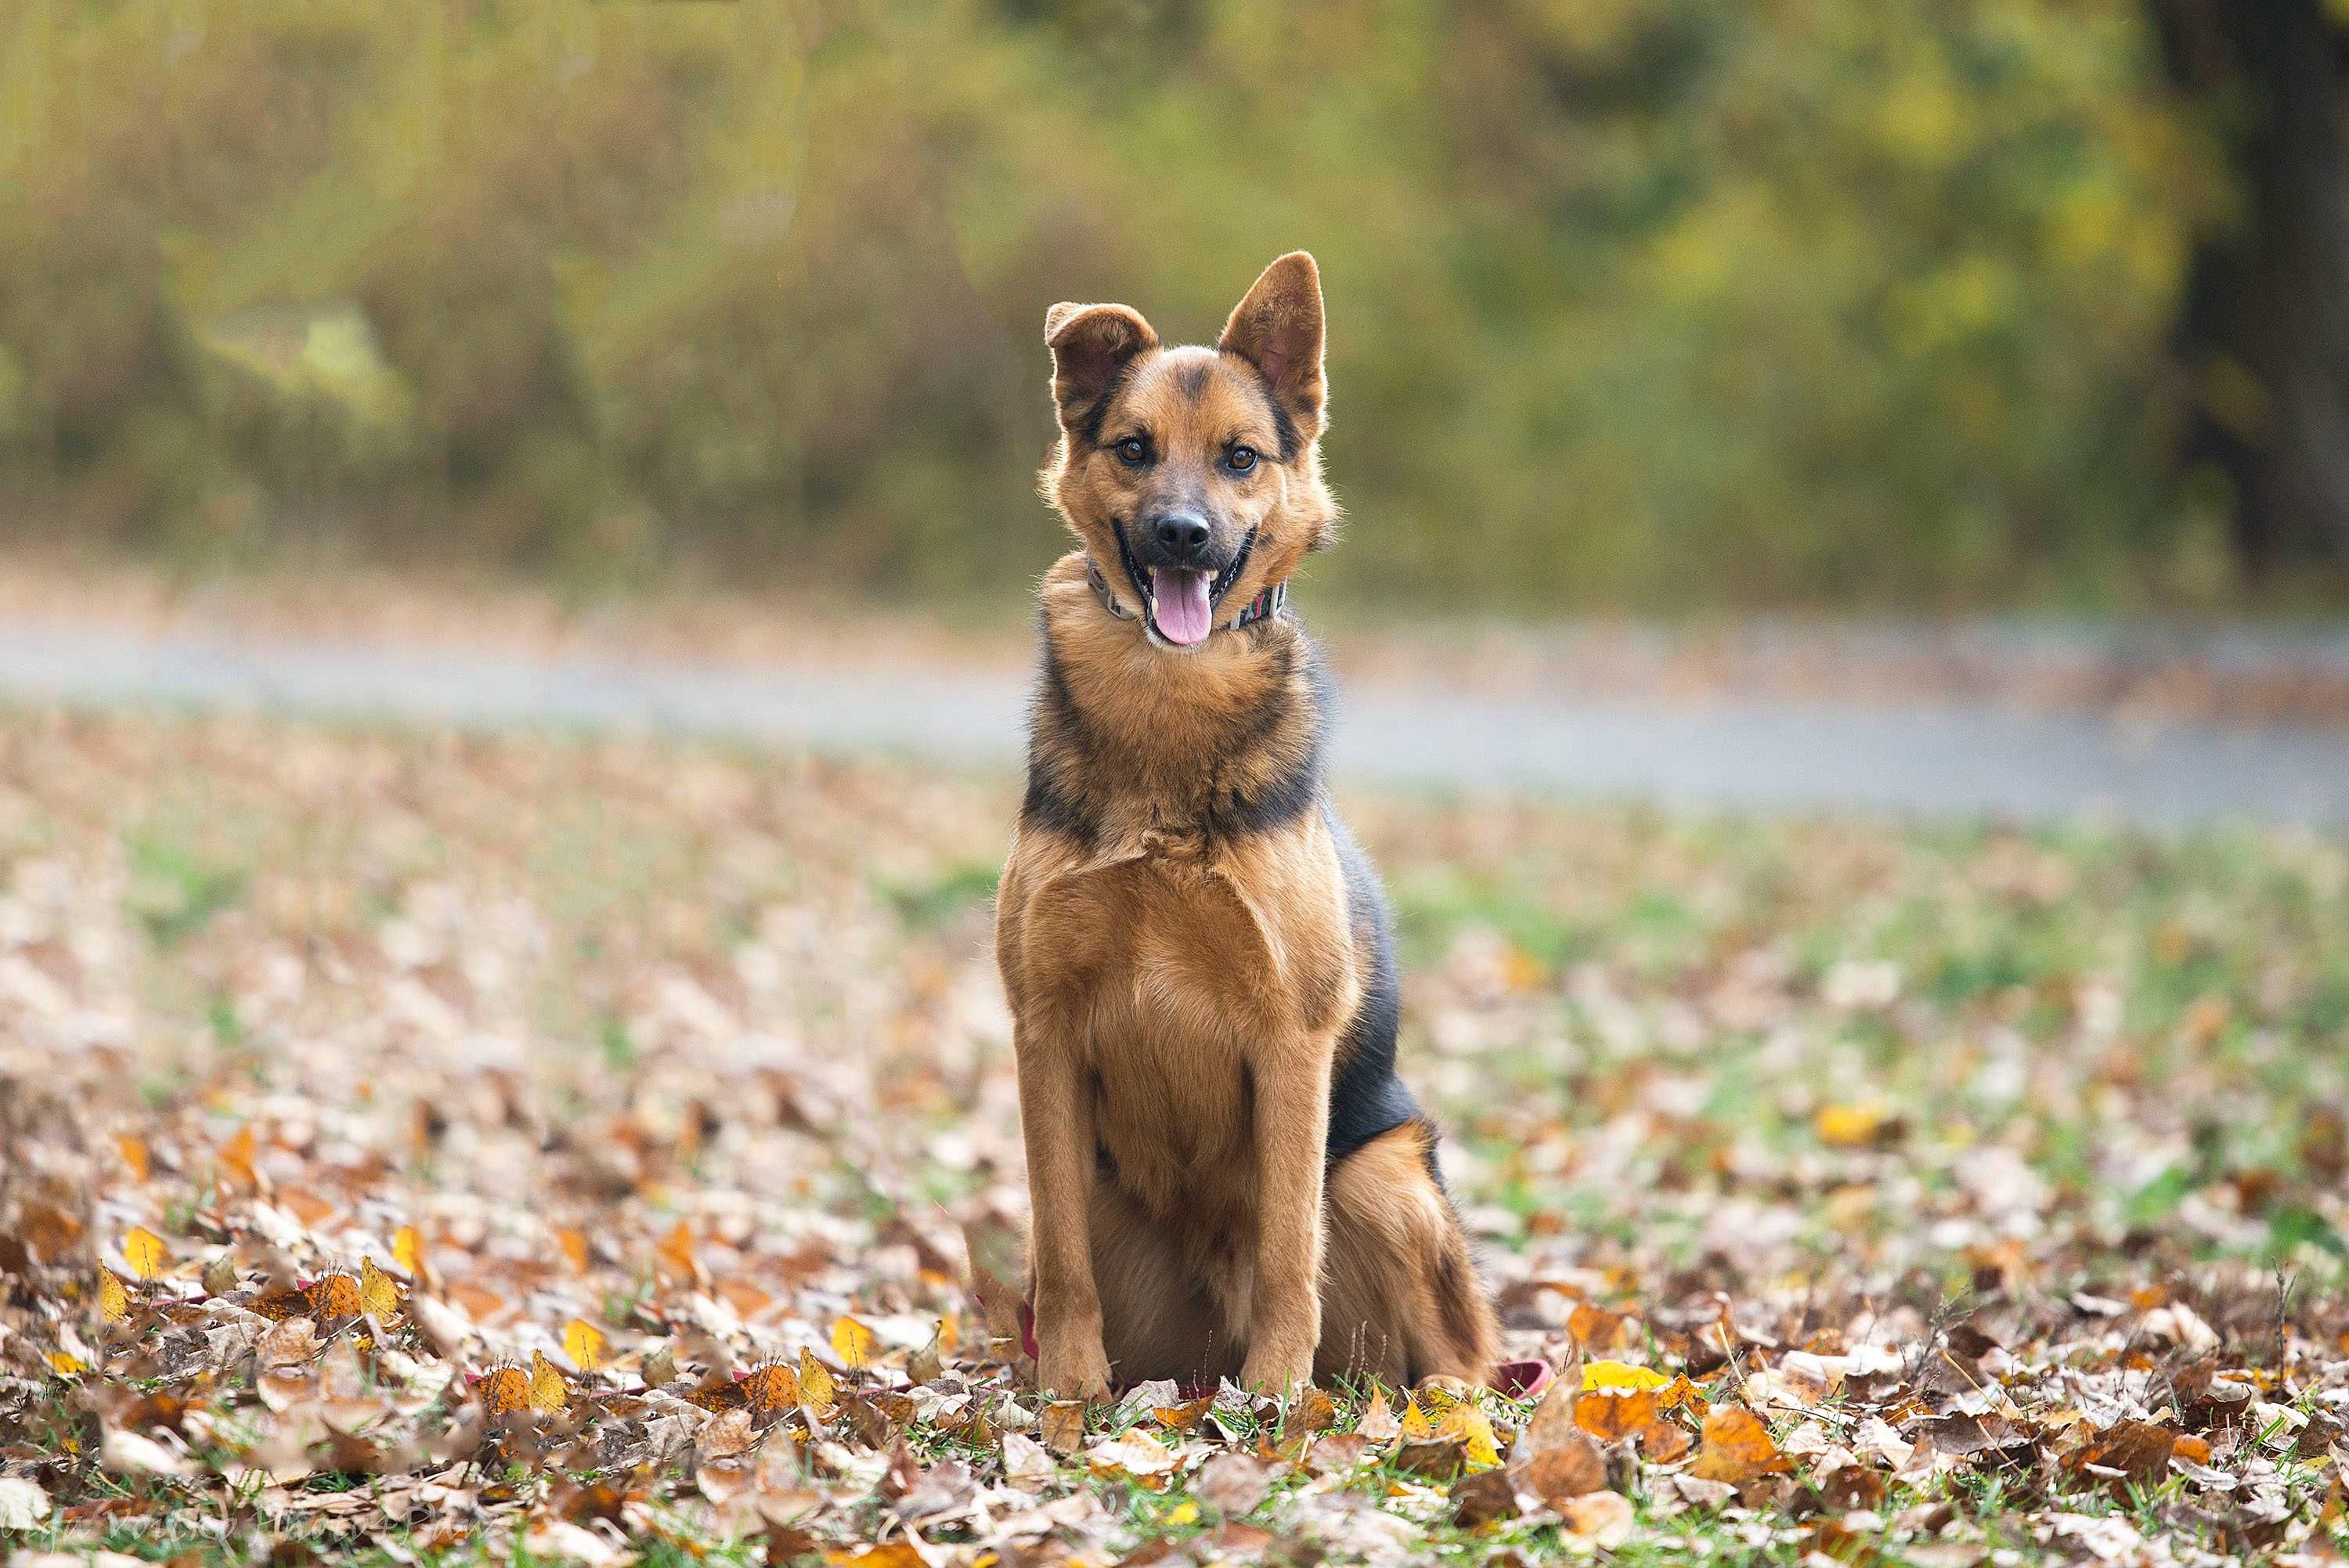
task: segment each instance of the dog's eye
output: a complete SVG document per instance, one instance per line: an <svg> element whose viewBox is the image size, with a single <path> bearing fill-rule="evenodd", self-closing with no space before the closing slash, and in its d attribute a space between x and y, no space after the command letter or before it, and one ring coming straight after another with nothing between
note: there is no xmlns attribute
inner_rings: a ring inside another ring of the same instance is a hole
<svg viewBox="0 0 2349 1568"><path fill-rule="evenodd" d="M1232 449L1226 459L1227 466L1236 473L1244 474L1251 471L1257 462L1258 455L1254 449L1245 446L1238 446Z"/></svg>
<svg viewBox="0 0 2349 1568"><path fill-rule="evenodd" d="M1116 444L1115 450L1122 460L1130 466L1141 466L1148 458L1148 445L1139 437L1130 437Z"/></svg>

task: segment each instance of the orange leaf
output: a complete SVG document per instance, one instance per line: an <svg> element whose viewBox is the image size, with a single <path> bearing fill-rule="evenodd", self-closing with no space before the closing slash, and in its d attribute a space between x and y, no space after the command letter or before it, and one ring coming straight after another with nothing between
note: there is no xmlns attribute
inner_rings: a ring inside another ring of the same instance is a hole
<svg viewBox="0 0 2349 1568"><path fill-rule="evenodd" d="M774 1413L786 1410L799 1404L801 1399L801 1381L792 1366L778 1361L755 1368L740 1385L744 1397L751 1408L762 1413Z"/></svg>
<svg viewBox="0 0 2349 1568"><path fill-rule="evenodd" d="M150 1180L151 1166L148 1147L144 1140L135 1134L120 1133L116 1136L115 1141L121 1158L137 1181L142 1183Z"/></svg>
<svg viewBox="0 0 2349 1568"><path fill-rule="evenodd" d="M589 1268L589 1249L586 1236L577 1229L557 1228L554 1233L558 1244L574 1270L584 1274ZM661 1246L662 1257L676 1263L677 1272L690 1276L693 1264L689 1232L682 1223ZM678 1250L674 1255L669 1250L675 1244Z"/></svg>
<svg viewBox="0 0 2349 1568"><path fill-rule="evenodd" d="M260 1184L255 1164L257 1150L252 1126L248 1124L240 1129L236 1135L220 1149L219 1157L222 1164L245 1187L257 1188Z"/></svg>
<svg viewBox="0 0 2349 1568"><path fill-rule="evenodd" d="M1085 1427L1085 1406L1082 1400L1067 1400L1048 1404L1040 1414L1040 1431L1046 1447L1064 1456L1075 1453L1081 1448Z"/></svg>
<svg viewBox="0 0 2349 1568"><path fill-rule="evenodd" d="M498 1367L483 1377L477 1391L484 1410L491 1415L502 1415L527 1408L531 1403L532 1383L531 1377L517 1367Z"/></svg>
<svg viewBox="0 0 2349 1568"><path fill-rule="evenodd" d="M331 1274L315 1282L305 1293L314 1313L322 1319L357 1316L366 1310L358 1282L347 1274Z"/></svg>
<svg viewBox="0 0 2349 1568"><path fill-rule="evenodd" d="M1573 1408L1575 1424L1601 1441L1619 1442L1630 1439L1659 1420L1658 1400L1653 1390L1642 1388L1628 1392L1591 1391L1577 1396Z"/></svg>
<svg viewBox="0 0 2349 1568"><path fill-rule="evenodd" d="M1689 1473L1700 1479L1738 1484L1760 1475L1791 1470L1794 1462L1778 1449L1760 1418L1748 1409L1732 1406L1714 1409L1704 1423L1701 1450Z"/></svg>
<svg viewBox="0 0 2349 1568"><path fill-rule="evenodd" d="M697 1261L694 1254L692 1232L689 1223L682 1220L659 1243L657 1250L659 1262L667 1272L687 1280L697 1278ZM584 1238L581 1244L584 1256ZM585 1263L577 1264L584 1269Z"/></svg>

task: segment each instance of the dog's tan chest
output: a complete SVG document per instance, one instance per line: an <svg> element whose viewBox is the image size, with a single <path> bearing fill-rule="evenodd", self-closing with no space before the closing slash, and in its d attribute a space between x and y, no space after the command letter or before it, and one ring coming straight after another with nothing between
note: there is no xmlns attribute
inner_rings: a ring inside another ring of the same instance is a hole
<svg viewBox="0 0 2349 1568"><path fill-rule="evenodd" d="M1301 1070L1279 1053L1298 1037L1299 1016L1324 996L1350 993L1351 949L1330 939L1331 890L1271 905L1243 898L1212 860L1144 855L1116 864L1045 879L1024 902L1015 954L1022 993L1075 1026L1055 1036L1074 1045L1093 1096L1096 1137L1120 1186L1156 1214L1220 1226L1243 1222L1255 1182L1251 1089L1257 1074Z"/></svg>

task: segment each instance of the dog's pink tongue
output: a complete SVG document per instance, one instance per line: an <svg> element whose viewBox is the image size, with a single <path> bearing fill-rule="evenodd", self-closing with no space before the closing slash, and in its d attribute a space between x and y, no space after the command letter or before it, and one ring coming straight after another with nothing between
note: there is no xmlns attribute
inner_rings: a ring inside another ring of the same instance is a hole
<svg viewBox="0 0 2349 1568"><path fill-rule="evenodd" d="M1194 645L1205 640L1210 633L1209 574L1204 571L1153 567L1153 583L1154 619L1161 634L1178 645Z"/></svg>

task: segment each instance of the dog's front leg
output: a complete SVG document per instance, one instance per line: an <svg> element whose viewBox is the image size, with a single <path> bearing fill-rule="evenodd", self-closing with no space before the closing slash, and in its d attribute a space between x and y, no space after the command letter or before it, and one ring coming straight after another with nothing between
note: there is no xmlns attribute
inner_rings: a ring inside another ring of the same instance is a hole
<svg viewBox="0 0 2349 1568"><path fill-rule="evenodd" d="M1320 1332L1320 1279L1323 1246L1323 1195L1333 1041L1320 1040L1303 1052L1258 1066L1253 1117L1260 1191L1248 1346L1241 1381L1249 1387L1284 1395L1309 1379Z"/></svg>
<svg viewBox="0 0 2349 1568"><path fill-rule="evenodd" d="M1031 1204L1030 1251L1040 1387L1064 1396L1092 1398L1107 1394L1110 1371L1104 1349L1102 1310L1091 1257L1090 1209L1096 1159L1092 1099L1084 1091L1077 1051L1067 1038L1024 1023L1015 1029L1015 1046Z"/></svg>

